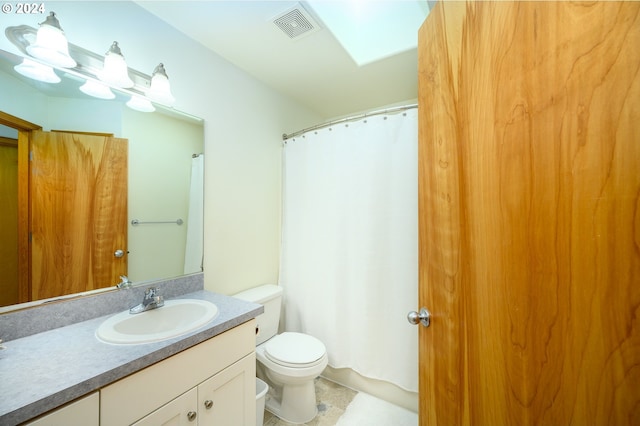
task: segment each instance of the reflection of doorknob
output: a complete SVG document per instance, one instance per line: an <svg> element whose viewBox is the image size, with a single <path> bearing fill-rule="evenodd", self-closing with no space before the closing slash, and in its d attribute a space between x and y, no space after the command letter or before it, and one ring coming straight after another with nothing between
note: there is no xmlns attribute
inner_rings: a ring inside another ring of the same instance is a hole
<svg viewBox="0 0 640 426"><path fill-rule="evenodd" d="M124 251L119 249L114 252L114 256L117 258L122 258L124 255Z"/></svg>
<svg viewBox="0 0 640 426"><path fill-rule="evenodd" d="M421 308L419 313L415 311L408 312L407 319L411 324L416 324L421 323L425 327L429 327L431 314L425 307Z"/></svg>

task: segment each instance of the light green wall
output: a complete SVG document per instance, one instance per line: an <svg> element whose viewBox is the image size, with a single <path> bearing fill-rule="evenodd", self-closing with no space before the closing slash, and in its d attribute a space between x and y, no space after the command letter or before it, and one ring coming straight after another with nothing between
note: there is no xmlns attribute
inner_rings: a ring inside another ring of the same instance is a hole
<svg viewBox="0 0 640 426"><path fill-rule="evenodd" d="M126 108L123 112L123 134L129 141L129 203L128 207L129 277L133 282L147 281L152 279L178 276L183 274L184 257L186 239L192 154L203 152L204 129L201 124L192 123L161 115L137 112ZM171 221L179 218L184 221L184 225L168 224L151 224L132 226L131 219L137 219L143 221Z"/></svg>

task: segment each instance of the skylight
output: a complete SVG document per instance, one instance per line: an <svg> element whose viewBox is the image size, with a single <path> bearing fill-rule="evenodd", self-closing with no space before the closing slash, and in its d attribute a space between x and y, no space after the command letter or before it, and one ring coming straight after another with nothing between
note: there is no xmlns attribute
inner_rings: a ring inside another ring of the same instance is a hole
<svg viewBox="0 0 640 426"><path fill-rule="evenodd" d="M340 1L310 0L306 2L336 38L358 66L362 66L403 52L417 47L417 34L419 28L426 18L429 12L429 6L425 0L420 1L410 0L350 0Z"/></svg>

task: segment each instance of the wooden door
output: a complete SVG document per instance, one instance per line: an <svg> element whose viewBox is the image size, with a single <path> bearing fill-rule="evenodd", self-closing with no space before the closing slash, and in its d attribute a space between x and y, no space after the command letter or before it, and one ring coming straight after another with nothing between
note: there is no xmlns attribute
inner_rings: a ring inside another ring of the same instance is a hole
<svg viewBox="0 0 640 426"><path fill-rule="evenodd" d="M3 203L0 212L0 306L12 305L19 302L18 285L18 234L17 230L18 226L18 140L0 137L0 199Z"/></svg>
<svg viewBox="0 0 640 426"><path fill-rule="evenodd" d="M431 327L420 327L420 425L640 425L640 2L439 2L419 32L419 80L420 304L432 310Z"/></svg>
<svg viewBox="0 0 640 426"><path fill-rule="evenodd" d="M33 131L31 143L30 181L31 241L31 279L33 299L42 299L115 285L127 271L127 162L128 144L126 139L70 133ZM114 256L115 250L121 250L126 254L119 258Z"/></svg>

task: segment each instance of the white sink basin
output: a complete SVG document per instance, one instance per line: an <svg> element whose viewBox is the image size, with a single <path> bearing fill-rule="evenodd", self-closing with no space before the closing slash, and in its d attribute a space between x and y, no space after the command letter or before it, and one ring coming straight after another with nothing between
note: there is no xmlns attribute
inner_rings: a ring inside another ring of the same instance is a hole
<svg viewBox="0 0 640 426"><path fill-rule="evenodd" d="M214 319L218 313L218 309L216 305L207 301L194 299L165 300L164 306L137 314L130 314L128 310L115 315L104 321L96 331L96 335L99 340L109 343L122 344L137 344L161 341L179 336L193 331Z"/></svg>

